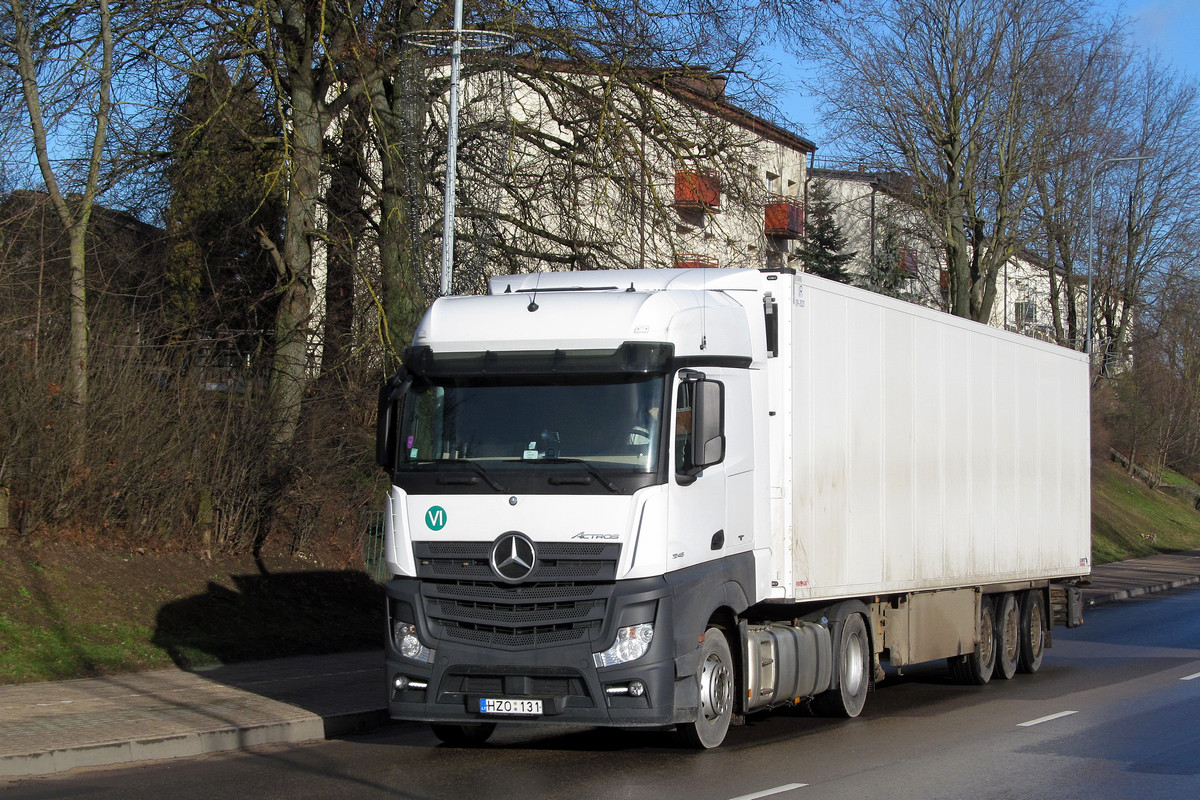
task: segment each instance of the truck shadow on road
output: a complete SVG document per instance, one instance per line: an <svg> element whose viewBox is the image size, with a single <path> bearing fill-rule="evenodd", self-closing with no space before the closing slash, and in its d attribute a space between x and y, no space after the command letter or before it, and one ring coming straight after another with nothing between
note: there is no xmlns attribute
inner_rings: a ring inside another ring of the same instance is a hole
<svg viewBox="0 0 1200 800"><path fill-rule="evenodd" d="M359 570L234 575L222 582L210 581L205 592L169 602L158 611L152 643L166 651L177 666L190 669L254 660L382 648L385 625L384 593L382 587Z"/></svg>

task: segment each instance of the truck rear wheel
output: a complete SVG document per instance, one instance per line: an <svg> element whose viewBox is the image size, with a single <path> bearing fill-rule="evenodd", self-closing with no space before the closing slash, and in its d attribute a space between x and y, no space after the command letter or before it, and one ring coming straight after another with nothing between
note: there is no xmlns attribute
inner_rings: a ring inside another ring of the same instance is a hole
<svg viewBox="0 0 1200 800"><path fill-rule="evenodd" d="M689 723L679 724L678 729L683 738L690 746L706 749L719 746L725 737L731 721L735 694L734 668L730 649L724 633L720 629L713 627L706 630L701 649L701 659L697 674L699 685L699 704L696 721Z"/></svg>
<svg viewBox="0 0 1200 800"><path fill-rule="evenodd" d="M494 731L496 727L496 723L456 724L445 724L435 723L431 725L432 731L437 738L444 743L453 746L472 747L484 744Z"/></svg>
<svg viewBox="0 0 1200 800"><path fill-rule="evenodd" d="M1018 668L1022 673L1031 674L1037 672L1042 663L1045 645L1044 609L1042 593L1036 589L1026 593L1021 603L1020 626L1020 653Z"/></svg>
<svg viewBox="0 0 1200 800"><path fill-rule="evenodd" d="M994 670L995 675L1003 679L1011 679L1015 674L1021 646L1020 625L1020 610L1015 593L1006 593L1000 597L996 618L996 662Z"/></svg>
<svg viewBox="0 0 1200 800"><path fill-rule="evenodd" d="M821 716L852 718L859 715L864 706L871 676L872 652L865 622L861 614L852 614L844 621L836 656L838 686L813 697L812 709Z"/></svg>
<svg viewBox="0 0 1200 800"><path fill-rule="evenodd" d="M994 608L990 597L985 596L980 599L979 640L973 653L948 659L948 663L956 680L961 683L979 685L983 685L989 682L992 676L996 658L996 632Z"/></svg>

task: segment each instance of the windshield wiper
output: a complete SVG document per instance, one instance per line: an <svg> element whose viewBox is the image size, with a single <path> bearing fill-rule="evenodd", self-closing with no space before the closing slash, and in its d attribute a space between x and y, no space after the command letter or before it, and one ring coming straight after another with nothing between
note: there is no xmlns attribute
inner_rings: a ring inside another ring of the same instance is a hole
<svg viewBox="0 0 1200 800"><path fill-rule="evenodd" d="M604 476L602 472L589 462L583 459L563 457L556 457L552 458L548 458L530 459L522 463L534 463L543 464L547 463L566 464L574 464L582 466L587 470L587 472L613 493L621 493L621 489Z"/></svg>
<svg viewBox="0 0 1200 800"><path fill-rule="evenodd" d="M494 480L483 466L473 460L457 458L459 459L420 459L409 463L445 465L467 466L472 470L490 486L494 490L500 492L507 490Z"/></svg>

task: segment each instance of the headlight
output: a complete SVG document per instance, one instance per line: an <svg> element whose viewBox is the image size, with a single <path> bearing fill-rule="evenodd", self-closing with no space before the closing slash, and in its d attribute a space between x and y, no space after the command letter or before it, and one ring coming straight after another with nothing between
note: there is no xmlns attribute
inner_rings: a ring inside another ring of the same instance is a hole
<svg viewBox="0 0 1200 800"><path fill-rule="evenodd" d="M593 655L595 667L604 667L617 665L633 661L643 656L648 650L653 638L653 626L650 622L636 625L620 628L612 645L608 650Z"/></svg>
<svg viewBox="0 0 1200 800"><path fill-rule="evenodd" d="M417 635L415 625L398 620L393 622L393 641L396 648L405 658L426 663L433 663L435 651L422 644Z"/></svg>

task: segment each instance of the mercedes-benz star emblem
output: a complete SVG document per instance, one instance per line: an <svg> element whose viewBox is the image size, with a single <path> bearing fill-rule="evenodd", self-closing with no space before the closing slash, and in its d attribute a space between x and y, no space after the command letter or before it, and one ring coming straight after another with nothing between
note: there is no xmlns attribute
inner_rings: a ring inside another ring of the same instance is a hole
<svg viewBox="0 0 1200 800"><path fill-rule="evenodd" d="M508 532L499 537L492 546L490 558L491 567L497 576L508 583L518 583L527 579L534 569L536 562L536 556L533 542L523 534L515 532Z"/></svg>

